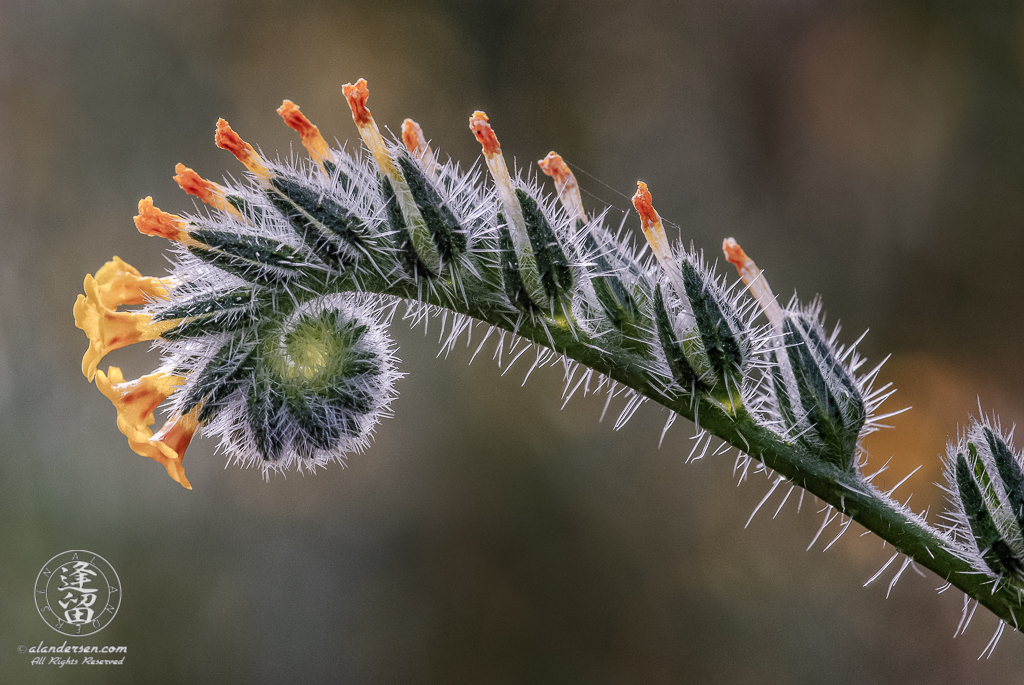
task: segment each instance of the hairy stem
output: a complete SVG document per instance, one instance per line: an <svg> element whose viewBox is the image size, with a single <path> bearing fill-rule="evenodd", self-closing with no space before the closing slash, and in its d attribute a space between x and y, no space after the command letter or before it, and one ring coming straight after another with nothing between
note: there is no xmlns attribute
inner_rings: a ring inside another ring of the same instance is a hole
<svg viewBox="0 0 1024 685"><path fill-rule="evenodd" d="M843 470L801 445L789 442L755 422L741 407L735 417L702 394L694 396L668 388L653 387L644 369L645 359L629 348L590 340L579 328L558 320L525 316L512 320L504 309L481 307L481 301L470 296L463 299L451 298L428 287L420 289L406 278L391 281L381 276L363 277L357 283L349 277L318 283L309 294L329 292L371 292L444 308L468 316L548 348L602 374L690 420L822 500L889 543L919 565L929 569L982 604L1011 626L1018 627L1018 614L1024 617L1024 601L1008 583L995 584L954 552L949 537L869 484L857 470ZM492 288L483 281L464 283L466 293L472 294L475 285L488 290ZM484 272L482 279L498 276Z"/></svg>

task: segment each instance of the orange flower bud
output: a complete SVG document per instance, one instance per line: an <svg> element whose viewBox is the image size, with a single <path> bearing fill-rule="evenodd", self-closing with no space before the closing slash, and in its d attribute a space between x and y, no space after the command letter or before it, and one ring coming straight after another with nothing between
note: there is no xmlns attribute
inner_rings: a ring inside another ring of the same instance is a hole
<svg viewBox="0 0 1024 685"><path fill-rule="evenodd" d="M217 123L217 128L215 139L217 146L230 152L251 172L261 178L268 179L271 173L262 158L251 145L240 138L232 129L226 120L220 118Z"/></svg>
<svg viewBox="0 0 1024 685"><path fill-rule="evenodd" d="M329 146L319 131L318 127L313 124L300 112L299 107L289 100L285 100L277 112L284 120L287 126L299 134L302 144L315 162L322 167L324 162L332 160Z"/></svg>
<svg viewBox="0 0 1024 685"><path fill-rule="evenodd" d="M176 174L173 178L185 192L196 197L209 206L237 215L239 211L226 200L227 189L220 185L202 178L193 170L180 163L175 166Z"/></svg>
<svg viewBox="0 0 1024 685"><path fill-rule="evenodd" d="M145 235L162 237L172 241L183 242L190 240L189 235L186 229L187 223L182 217L165 212L155 207L151 196L140 200L138 207L139 213L134 219L135 224L139 232Z"/></svg>

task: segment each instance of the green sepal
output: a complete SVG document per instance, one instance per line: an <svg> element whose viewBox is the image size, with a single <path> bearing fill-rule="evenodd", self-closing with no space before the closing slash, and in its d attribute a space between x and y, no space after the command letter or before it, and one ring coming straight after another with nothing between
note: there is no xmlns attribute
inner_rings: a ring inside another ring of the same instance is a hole
<svg viewBox="0 0 1024 685"><path fill-rule="evenodd" d="M202 403L202 407L197 418L201 424L212 420L223 407L224 401L244 384L254 368L254 357L255 343L232 340L222 346L198 374L195 381L191 384L180 406L181 413L186 413Z"/></svg>
<svg viewBox="0 0 1024 685"><path fill-rule="evenodd" d="M385 205L387 221L391 230L394 234L402 256L402 260L408 274L415 278L420 275L427 276L435 276L420 257L415 245L411 229L407 224L391 181L386 176L378 174L379 188Z"/></svg>
<svg viewBox="0 0 1024 685"><path fill-rule="evenodd" d="M246 286L211 298L197 298L163 310L154 317L154 321L170 321L178 319L184 319L181 323L160 335L164 340L178 340L212 334L233 332L250 324L257 308L257 303L253 298L253 291Z"/></svg>
<svg viewBox="0 0 1024 685"><path fill-rule="evenodd" d="M694 393L707 389L699 376L690 364L684 352L683 347L677 340L675 331L668 314L660 283L655 288L653 300L656 326L659 339L669 367L675 381L684 391Z"/></svg>
<svg viewBox="0 0 1024 685"><path fill-rule="evenodd" d="M741 390L744 366L746 361L738 335L742 335L742 325L732 307L726 303L720 302L706 282L705 278L689 260L683 258L681 267L685 291L708 362L717 382L711 393L725 406L734 408L742 405Z"/></svg>
<svg viewBox="0 0 1024 685"><path fill-rule="evenodd" d="M532 312L537 308L527 291L520 274L518 259L508 226L502 213L498 212L497 216L499 235L499 248L502 276L502 281L504 292L514 306L524 312Z"/></svg>
<svg viewBox="0 0 1024 685"><path fill-rule="evenodd" d="M293 448L300 456L311 458L316 450L333 450L339 442L343 434L356 435L355 426L348 426L355 421L339 422L331 408L325 401L316 397L308 399L300 393L287 398L288 409L299 429L293 441Z"/></svg>
<svg viewBox="0 0 1024 685"><path fill-rule="evenodd" d="M851 382L844 382L848 375L817 333L816 324L787 311L784 321L783 332L788 355L801 405L825 459L844 469L852 468L858 436L866 420L866 412L863 399Z"/></svg>
<svg viewBox="0 0 1024 685"><path fill-rule="evenodd" d="M973 470L962 453L958 453L955 468L956 483L961 502L978 549L987 566L997 574L1014 574L1022 569L1022 564L1001 535L991 513L985 504L985 497L974 477L977 466ZM980 461L974 454L975 461Z"/></svg>
<svg viewBox="0 0 1024 685"><path fill-rule="evenodd" d="M292 179L278 175L271 179L272 188L264 190L267 198L284 217L313 253L328 265L338 267L351 263L357 250L365 244L367 232L365 226L359 218L329 197L318 193Z"/></svg>
<svg viewBox="0 0 1024 685"><path fill-rule="evenodd" d="M554 300L571 292L573 281L572 269L558 240L535 200L520 189L515 190L522 212L531 247L533 251L540 280L549 297Z"/></svg>
<svg viewBox="0 0 1024 685"><path fill-rule="evenodd" d="M415 202L431 234L440 254L444 260L450 261L466 250L467 244L465 232L455 216L417 164L407 154L399 154L398 161Z"/></svg>
<svg viewBox="0 0 1024 685"><path fill-rule="evenodd" d="M987 427L983 427L983 433L1004 488L1008 503L1019 526L1024 532L1024 473L1009 447L1000 436Z"/></svg>
<svg viewBox="0 0 1024 685"><path fill-rule="evenodd" d="M200 246L191 245L187 248L193 255L217 268L239 276L246 281L263 284L280 284L299 274L303 261L295 249L279 241L266 238L208 229L195 229L190 232L190 237L204 245Z"/></svg>
<svg viewBox="0 0 1024 685"><path fill-rule="evenodd" d="M249 389L247 399L247 409L248 421L256 449L265 461L277 461L283 453L285 446L281 436L285 434L283 423L292 419L285 409L285 397L279 386L264 375L260 373Z"/></svg>
<svg viewBox="0 0 1024 685"><path fill-rule="evenodd" d="M974 478L982 494L984 503L990 512L998 511L1002 507L998 493L991 478L985 461L979 454L976 445L972 442L968 442L967 446L970 459L969 460L970 465L972 465Z"/></svg>
<svg viewBox="0 0 1024 685"><path fill-rule="evenodd" d="M613 269L605 257L600 254L600 249L592 234L586 234L584 238L584 244L587 251L595 255L595 264L600 273L591 277L591 282L600 305L613 326L620 330L629 327L635 329L639 316L639 311L635 300L619 277L613 273Z"/></svg>

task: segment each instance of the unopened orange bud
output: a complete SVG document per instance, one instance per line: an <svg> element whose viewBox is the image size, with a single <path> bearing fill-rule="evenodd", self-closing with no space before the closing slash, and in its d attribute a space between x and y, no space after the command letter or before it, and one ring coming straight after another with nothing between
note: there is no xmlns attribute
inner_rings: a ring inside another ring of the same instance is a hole
<svg viewBox="0 0 1024 685"><path fill-rule="evenodd" d="M352 112L353 119L357 126L364 126L369 124L373 121L372 116L366 105L369 95L366 79L361 78L354 84L348 83L343 86L343 92Z"/></svg>
<svg viewBox="0 0 1024 685"><path fill-rule="evenodd" d="M483 154L489 157L500 153L501 149L500 145L485 113L481 111L475 111L473 115L469 120L469 125L477 140L482 146Z"/></svg>
<svg viewBox="0 0 1024 685"><path fill-rule="evenodd" d="M270 172L260 156L252 146L243 140L235 133L226 120L219 118L215 138L217 146L230 152L250 171L260 177L265 179L269 178Z"/></svg>
<svg viewBox="0 0 1024 685"><path fill-rule="evenodd" d="M771 323L781 332L782 328L783 313L766 279L753 261L733 238L728 238L723 241L723 251L728 261L736 267L742 279Z"/></svg>
<svg viewBox="0 0 1024 685"><path fill-rule="evenodd" d="M173 241L182 242L190 240L186 227L187 223L182 217L165 212L155 207L151 196L140 200L138 207L139 213L134 219L135 224L140 233L151 236L159 236Z"/></svg>
<svg viewBox="0 0 1024 685"><path fill-rule="evenodd" d="M406 118L402 126L402 139L408 151L415 157L419 159L425 171L434 181L438 181L438 164L436 158L427 141L420 125L412 119Z"/></svg>
<svg viewBox="0 0 1024 685"><path fill-rule="evenodd" d="M755 266L753 262L739 245L733 238L728 238L723 241L723 251L726 257L727 261L735 266L740 274L745 279L748 274L751 267Z"/></svg>
<svg viewBox="0 0 1024 685"><path fill-rule="evenodd" d="M415 155L419 155L428 149L427 143L422 129L418 123L408 117L403 121L402 128L402 138L405 145L409 152Z"/></svg>
<svg viewBox="0 0 1024 685"><path fill-rule="evenodd" d="M585 221L586 217L583 207L578 185L574 175L560 155L553 151L537 163L543 172L554 180L559 198L565 208L574 216Z"/></svg>
<svg viewBox="0 0 1024 685"><path fill-rule="evenodd" d="M185 192L198 198L207 205L216 206L215 194L220 194L220 187L216 184L206 180L201 177L193 170L180 163L175 166L175 175L173 178Z"/></svg>
<svg viewBox="0 0 1024 685"><path fill-rule="evenodd" d="M652 205L652 198L646 184L638 181L637 190L632 198L632 202L641 219L641 226L648 244L663 270L675 288L678 295L682 297L685 291L680 272L674 260L661 218Z"/></svg>
<svg viewBox="0 0 1024 685"><path fill-rule="evenodd" d="M666 270L675 273L668 265L671 260L671 252L661 219L652 204L652 197L645 183L637 181L638 189L632 198L632 202L641 219L641 226L648 243L656 257L661 261Z"/></svg>
<svg viewBox="0 0 1024 685"><path fill-rule="evenodd" d="M304 147L313 159L319 164L330 159L330 153L328 144L322 136L317 126L313 124L300 112L299 107L289 100L285 100L277 112L284 120L287 126L299 134Z"/></svg>
<svg viewBox="0 0 1024 685"><path fill-rule="evenodd" d="M637 184L637 190L632 198L632 202L641 219L643 228L645 232L651 227L661 222L658 213L654 209L652 203L652 197L646 184L638 181Z"/></svg>
<svg viewBox="0 0 1024 685"><path fill-rule="evenodd" d="M404 183L400 173L394 163L378 128L365 104L368 98L369 94L366 80L361 78L354 84L344 84L343 90L361 137L377 163L381 171L394 183Z"/></svg>
<svg viewBox="0 0 1024 685"><path fill-rule="evenodd" d="M537 161L543 173L553 178L557 185L563 184L566 178L572 176L572 172L568 168L561 156L552 150L544 159Z"/></svg>

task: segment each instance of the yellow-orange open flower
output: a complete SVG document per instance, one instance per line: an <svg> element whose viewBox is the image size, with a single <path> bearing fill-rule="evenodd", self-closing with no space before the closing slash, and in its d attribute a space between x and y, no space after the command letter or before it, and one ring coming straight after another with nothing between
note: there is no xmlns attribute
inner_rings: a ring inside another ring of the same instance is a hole
<svg viewBox="0 0 1024 685"><path fill-rule="evenodd" d="M170 374L159 373L149 374L138 379L126 382L120 369L116 367L109 367L106 375L101 371L96 371L96 386L113 403L117 413L117 426L128 439L131 449L140 455L154 459L163 465L171 477L188 489L192 489L184 473L182 462L183 452L189 441L177 441L170 447L165 444L166 438L155 437L150 427L155 421L154 410L169 396L184 379ZM160 435L168 431L168 427L178 422L170 422L161 430Z"/></svg>
<svg viewBox="0 0 1024 685"><path fill-rule="evenodd" d="M96 272L95 279L98 285L99 299L102 306L113 309L121 305L129 305L142 304L154 298L167 298L167 287L173 284L173 279L164 279L142 276L139 271L115 255L114 257Z"/></svg>
<svg viewBox="0 0 1024 685"><path fill-rule="evenodd" d="M192 489L184 473L183 464L183 456L193 437L199 425L197 417L198 407L190 412L180 416L166 423L157 434L150 439L150 445L158 449L161 457L151 456L163 464L171 478L178 482L188 489Z"/></svg>
<svg viewBox="0 0 1024 685"><path fill-rule="evenodd" d="M118 312L113 309L120 305L142 302L145 294L156 296L166 295L165 284L157 279L146 279L124 262L116 258L101 269L97 274L100 278L87 275L84 282L85 295L79 295L74 307L75 326L85 331L90 341L90 346L83 358L82 367L83 374L91 381L95 375L97 365L106 353L137 342L154 339L167 330L177 325L178 321L153 322L149 315L137 312Z"/></svg>

